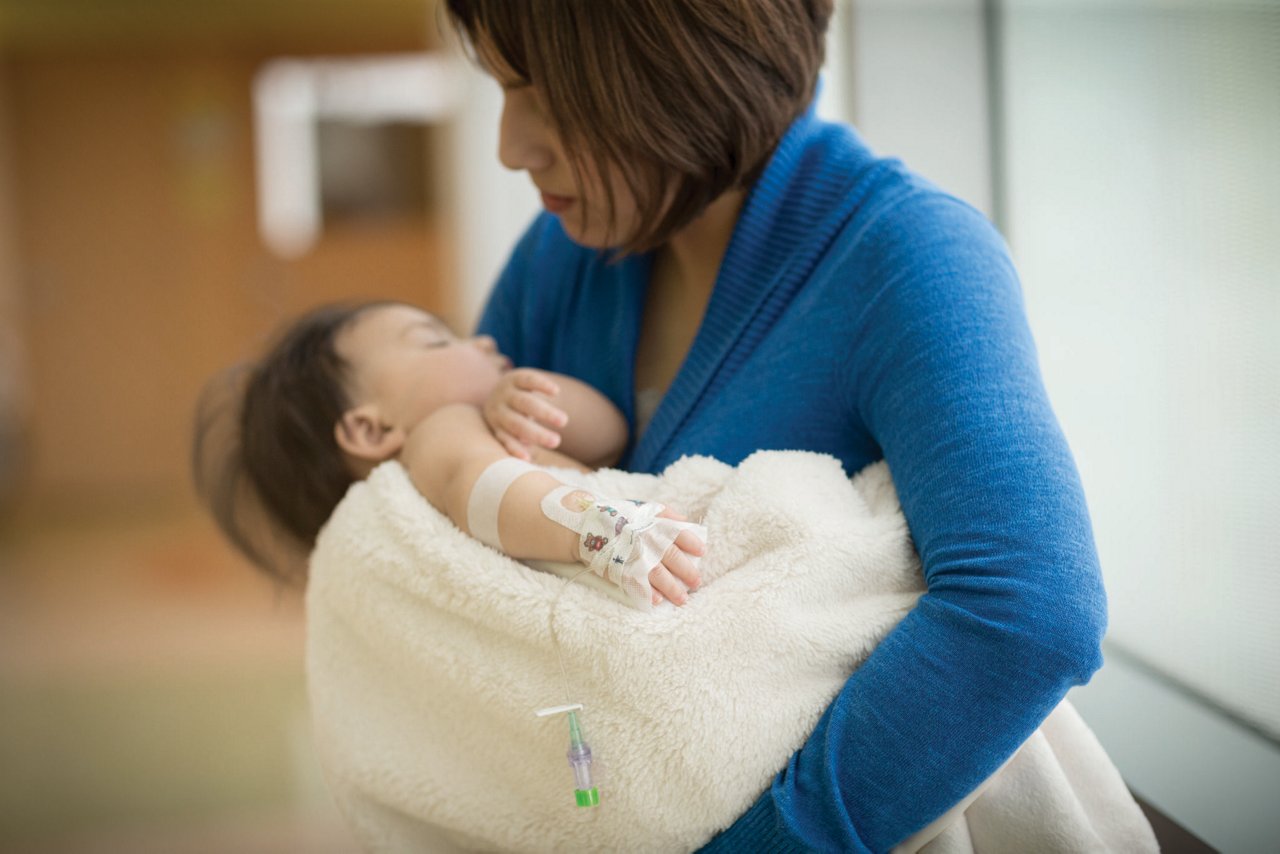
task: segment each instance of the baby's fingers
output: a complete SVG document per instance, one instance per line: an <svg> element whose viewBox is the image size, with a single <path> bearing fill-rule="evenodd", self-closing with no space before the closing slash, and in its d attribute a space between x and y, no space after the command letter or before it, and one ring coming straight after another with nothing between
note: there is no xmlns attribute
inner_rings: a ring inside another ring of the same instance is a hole
<svg viewBox="0 0 1280 854"><path fill-rule="evenodd" d="M518 440L506 431L499 428L493 431L495 437L512 456L525 461L531 461L531 456L527 446Z"/></svg>
<svg viewBox="0 0 1280 854"><path fill-rule="evenodd" d="M510 380L517 388L527 391L539 392L553 397L559 394L560 388L551 378L544 373L535 369L521 368L511 371L508 376Z"/></svg>
<svg viewBox="0 0 1280 854"><path fill-rule="evenodd" d="M648 578L651 586L656 591L653 603L657 604L663 596L678 606L687 603L688 595L685 585L672 574L665 565L659 565L650 571Z"/></svg>
<svg viewBox="0 0 1280 854"><path fill-rule="evenodd" d="M664 598L671 599L674 604L684 604L689 601L689 590L696 590L703 579L690 555L697 557L706 550L699 537L687 531L681 531L675 542L670 545L662 557L662 562L649 571L649 584L655 590L654 605Z"/></svg>
<svg viewBox="0 0 1280 854"><path fill-rule="evenodd" d="M705 543L695 534L691 531L685 529L677 537L674 542L675 546L685 553L700 557L705 554Z"/></svg>
<svg viewBox="0 0 1280 854"><path fill-rule="evenodd" d="M513 408L505 407L494 416L495 435L498 430L503 431L516 440L528 445L534 445L553 449L559 445L561 438L559 433L541 426L527 416Z"/></svg>
<svg viewBox="0 0 1280 854"><path fill-rule="evenodd" d="M510 408L532 420L548 426L559 428L568 423L568 416L563 410L549 402L546 398L535 392L521 391L510 395L507 402Z"/></svg>
<svg viewBox="0 0 1280 854"><path fill-rule="evenodd" d="M682 532L681 538L688 536L686 543L687 547L680 545L680 538L668 548L663 557L662 564L671 574L685 585L690 590L696 590L700 584L701 575L691 555L698 556L702 553L702 542L688 532Z"/></svg>

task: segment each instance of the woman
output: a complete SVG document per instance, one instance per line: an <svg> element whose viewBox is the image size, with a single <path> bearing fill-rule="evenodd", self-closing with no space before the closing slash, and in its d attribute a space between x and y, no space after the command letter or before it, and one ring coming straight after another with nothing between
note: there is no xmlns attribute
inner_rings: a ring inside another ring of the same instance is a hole
<svg viewBox="0 0 1280 854"><path fill-rule="evenodd" d="M626 415L634 431L623 467L656 473L683 454L707 454L734 465L756 449L802 449L833 454L851 473L883 457L890 468L924 568L929 592L847 683L811 736L748 812L705 850L887 850L927 825L974 790L1004 762L1073 685L1084 683L1099 665L1106 602L1078 473L1044 393L1014 271L999 236L980 214L867 148L851 129L818 121L811 109L830 0L650 0L646 2L449 0L450 16L505 91L499 154L504 166L528 173L547 207L516 247L479 324L518 363L574 375L602 390Z"/></svg>

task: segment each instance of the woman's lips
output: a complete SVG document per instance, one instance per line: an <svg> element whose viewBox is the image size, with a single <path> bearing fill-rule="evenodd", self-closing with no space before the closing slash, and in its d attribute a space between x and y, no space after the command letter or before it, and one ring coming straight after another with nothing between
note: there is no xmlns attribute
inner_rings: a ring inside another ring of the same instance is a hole
<svg viewBox="0 0 1280 854"><path fill-rule="evenodd" d="M553 214L560 214L567 210L575 201L573 197L555 195L545 192L541 192L541 200L546 210Z"/></svg>

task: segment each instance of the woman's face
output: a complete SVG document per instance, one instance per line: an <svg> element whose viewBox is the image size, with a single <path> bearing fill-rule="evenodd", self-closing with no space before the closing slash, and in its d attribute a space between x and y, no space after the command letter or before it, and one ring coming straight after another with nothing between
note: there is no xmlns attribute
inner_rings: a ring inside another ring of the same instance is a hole
<svg viewBox="0 0 1280 854"><path fill-rule="evenodd" d="M560 220L567 235L580 245L595 248L606 248L619 245L636 232L640 220L637 204L619 170L611 168L601 176L591 162L583 162L576 177L538 89L514 73L496 54L480 45L477 49L483 65L502 87L504 98L499 134L499 160L508 169L526 172L540 193L543 206Z"/></svg>

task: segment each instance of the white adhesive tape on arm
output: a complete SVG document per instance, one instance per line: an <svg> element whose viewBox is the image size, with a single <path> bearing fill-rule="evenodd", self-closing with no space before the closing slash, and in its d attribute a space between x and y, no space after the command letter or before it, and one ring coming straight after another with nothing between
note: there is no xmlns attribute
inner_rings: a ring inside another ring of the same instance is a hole
<svg viewBox="0 0 1280 854"><path fill-rule="evenodd" d="M472 536L484 543L500 551L504 551L499 535L498 516L502 498L513 482L524 474L540 470L535 466L511 456L491 464L481 474L473 486L468 500L467 525Z"/></svg>

